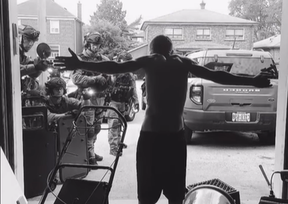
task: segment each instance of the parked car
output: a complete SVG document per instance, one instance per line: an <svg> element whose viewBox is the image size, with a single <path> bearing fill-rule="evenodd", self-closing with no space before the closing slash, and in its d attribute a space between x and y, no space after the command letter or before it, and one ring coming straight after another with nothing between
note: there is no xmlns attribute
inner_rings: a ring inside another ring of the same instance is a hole
<svg viewBox="0 0 288 204"><path fill-rule="evenodd" d="M276 114L277 102L278 76L278 72L276 68L275 63L270 53L262 51L244 50L205 50L186 55L187 57L197 62L198 64L214 70L220 70L243 76L249 76L253 77L263 71L270 71L272 86L267 88L258 88L253 86L233 85L223 85L207 80L195 77L188 78L188 83L187 96L184 109L184 114L185 134L187 142L190 143L195 131L213 131L217 130L224 131L244 131L257 133L260 141L264 143L275 143Z"/></svg>

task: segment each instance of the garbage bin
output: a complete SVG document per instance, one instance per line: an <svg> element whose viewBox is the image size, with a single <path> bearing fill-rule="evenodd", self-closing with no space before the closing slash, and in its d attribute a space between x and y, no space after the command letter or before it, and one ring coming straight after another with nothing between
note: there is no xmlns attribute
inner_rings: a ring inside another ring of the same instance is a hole
<svg viewBox="0 0 288 204"><path fill-rule="evenodd" d="M42 194L46 186L47 177L56 164L57 148L57 137L55 133L48 131L47 124L47 108L44 106L22 107L22 118L23 140L24 183L24 193L27 198L38 196Z"/></svg>

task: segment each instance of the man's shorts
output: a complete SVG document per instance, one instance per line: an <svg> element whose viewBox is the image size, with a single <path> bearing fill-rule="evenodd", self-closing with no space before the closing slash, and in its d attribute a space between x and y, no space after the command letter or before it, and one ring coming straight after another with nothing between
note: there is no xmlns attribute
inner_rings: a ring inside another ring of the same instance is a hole
<svg viewBox="0 0 288 204"><path fill-rule="evenodd" d="M184 130L177 132L147 132L141 131L137 147L137 156L136 160L137 172L138 198L140 202L147 202L156 203L160 197L162 191L169 201L181 201L185 198L186 182L186 162L187 154L186 143L184 135Z"/></svg>

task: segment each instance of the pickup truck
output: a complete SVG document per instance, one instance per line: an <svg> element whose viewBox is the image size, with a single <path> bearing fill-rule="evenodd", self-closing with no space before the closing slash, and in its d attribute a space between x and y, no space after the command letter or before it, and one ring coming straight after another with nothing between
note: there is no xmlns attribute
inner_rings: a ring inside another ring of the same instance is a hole
<svg viewBox="0 0 288 204"><path fill-rule="evenodd" d="M271 87L263 88L258 88L253 86L233 85L223 85L207 80L193 76L188 78L188 84L187 95L184 110L185 137L187 142L191 144L194 131L226 131L253 132L257 133L260 142L267 144L275 144L275 138L276 117L277 103L278 79L278 72L276 68L274 60L269 52L249 50L225 50L204 50L185 55L200 65L210 69L226 71L237 75L253 77L261 72L268 70L271 75Z"/></svg>

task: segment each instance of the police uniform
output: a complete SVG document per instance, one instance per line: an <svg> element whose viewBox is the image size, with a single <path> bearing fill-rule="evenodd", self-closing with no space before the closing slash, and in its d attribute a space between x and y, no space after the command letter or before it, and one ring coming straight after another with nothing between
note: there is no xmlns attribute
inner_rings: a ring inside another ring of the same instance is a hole
<svg viewBox="0 0 288 204"><path fill-rule="evenodd" d="M37 89L40 94L39 85L39 84L37 80L37 77L39 77L43 70L47 69L48 65L44 62L37 58L33 60L25 54L29 51L28 50L24 50L25 45L23 44L24 42L23 38L25 37L25 39L32 41L37 41L40 34L40 32L36 30L32 27L28 25L19 25L19 26L18 30L21 37L20 38L21 40L19 48L20 64L21 87L21 92L25 93L32 91L34 91L34 94Z"/></svg>
<svg viewBox="0 0 288 204"><path fill-rule="evenodd" d="M118 77L120 78L125 76L123 75L129 74L131 80L128 85L132 92L129 96L121 96L121 93L117 93L117 90L114 89L116 85L117 82L115 81L113 85L114 87L111 88L111 94L110 92L111 98L111 102L110 100L109 106L113 107L119 111L119 112L124 113L126 110L126 106L127 98L133 97L132 98L132 99L135 104L139 104L138 97L136 89L136 84L133 76L132 73L128 73L122 74L124 73L114 76L116 81ZM119 145L121 138L120 131L120 124L117 113L116 112L112 110L108 110L107 116L109 117L108 122L108 128L109 126L108 135L108 140L110 147L110 154L116 156ZM124 95L128 93L123 93Z"/></svg>
<svg viewBox="0 0 288 204"><path fill-rule="evenodd" d="M106 78L101 74L94 73L79 69L74 71L72 75L72 81L78 88L75 95L76 98L81 98L82 88L95 87L97 88L93 90L96 92L91 96L90 101L91 101L91 105L102 106L105 104L105 100L106 94L102 87L100 87L103 82L107 83L107 76ZM88 138L87 142L89 157L91 161L94 158L100 162L103 158L94 152L94 144L97 138L97 134L100 132L102 120L95 121L95 118L94 121L90 120L87 125L92 127L88 130ZM105 56L98 53L94 53L88 49L84 49L82 53L78 56L83 60L88 61L109 61L109 58ZM91 112L87 112L86 114L90 115L89 118L94 118L91 116Z"/></svg>
<svg viewBox="0 0 288 204"><path fill-rule="evenodd" d="M64 115L68 112L75 110L79 110L82 104L81 101L74 98L69 98L65 96L62 96L60 103L56 104L53 103L50 96L47 99L46 106L48 110L48 116L47 114L48 119L48 123L51 124L54 122L57 123L58 120Z"/></svg>

